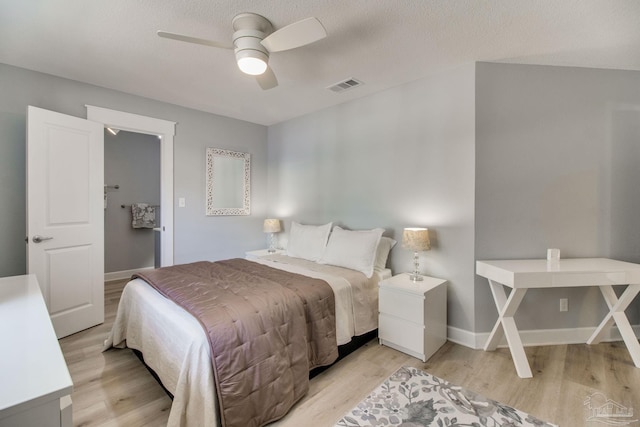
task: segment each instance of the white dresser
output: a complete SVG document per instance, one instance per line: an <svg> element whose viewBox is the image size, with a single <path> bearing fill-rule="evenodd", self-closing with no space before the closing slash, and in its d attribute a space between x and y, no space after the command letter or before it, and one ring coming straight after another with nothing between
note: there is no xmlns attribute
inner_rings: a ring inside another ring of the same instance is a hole
<svg viewBox="0 0 640 427"><path fill-rule="evenodd" d="M400 274L380 282L379 297L379 337L380 343L425 361L439 349L447 341L447 317L446 280L423 276L423 281L415 282L411 281L408 274Z"/></svg>
<svg viewBox="0 0 640 427"><path fill-rule="evenodd" d="M2 346L0 353L0 427L72 427L72 416L71 395L73 384L55 333L39 286L35 275L0 278L0 342Z"/></svg>

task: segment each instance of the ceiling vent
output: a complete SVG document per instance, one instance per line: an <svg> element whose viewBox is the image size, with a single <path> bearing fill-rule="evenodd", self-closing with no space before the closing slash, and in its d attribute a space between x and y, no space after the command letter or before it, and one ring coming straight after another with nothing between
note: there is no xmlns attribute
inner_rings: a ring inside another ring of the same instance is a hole
<svg viewBox="0 0 640 427"><path fill-rule="evenodd" d="M336 93L345 91L346 90L362 85L363 83L353 78L351 78L337 83L326 88Z"/></svg>

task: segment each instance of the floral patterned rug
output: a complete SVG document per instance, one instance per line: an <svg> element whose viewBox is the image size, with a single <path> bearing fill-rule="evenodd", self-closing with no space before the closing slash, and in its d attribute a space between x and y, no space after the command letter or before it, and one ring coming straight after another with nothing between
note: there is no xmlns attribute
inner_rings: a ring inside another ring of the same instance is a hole
<svg viewBox="0 0 640 427"><path fill-rule="evenodd" d="M509 427L524 426L551 427L555 425L540 420L523 412L482 396L474 392L455 385L413 367L403 367L393 374L338 422L334 427L370 427L377 426L426 427L430 426L445 427L470 426L474 427L487 426L498 426Z"/></svg>

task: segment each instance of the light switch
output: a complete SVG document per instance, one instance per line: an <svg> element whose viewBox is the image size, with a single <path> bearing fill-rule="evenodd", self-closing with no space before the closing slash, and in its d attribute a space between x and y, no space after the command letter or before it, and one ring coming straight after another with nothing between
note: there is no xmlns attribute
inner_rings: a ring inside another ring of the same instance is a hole
<svg viewBox="0 0 640 427"><path fill-rule="evenodd" d="M185 207L186 205L186 203L185 198L182 197L178 199L179 207Z"/></svg>

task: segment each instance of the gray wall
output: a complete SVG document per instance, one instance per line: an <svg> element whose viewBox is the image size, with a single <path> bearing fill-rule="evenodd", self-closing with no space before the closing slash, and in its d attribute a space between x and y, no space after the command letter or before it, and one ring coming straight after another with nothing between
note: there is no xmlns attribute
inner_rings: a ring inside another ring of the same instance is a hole
<svg viewBox="0 0 640 427"><path fill-rule="evenodd" d="M562 257L611 257L640 263L640 167L640 72L522 65L479 63L476 68L476 237L476 259L545 258L547 247L560 248ZM570 328L597 325L607 310L598 289L579 289L529 291L515 319L522 329ZM497 316L486 279L476 278L475 331L490 331ZM569 312L559 313L559 298L569 298ZM633 323L637 323L639 302L627 311Z"/></svg>
<svg viewBox="0 0 640 427"><path fill-rule="evenodd" d="M269 128L269 174L270 214L283 219L314 223L334 221L352 228L386 227L387 234L398 239L403 226L420 225L432 228L435 236L434 248L422 257L423 272L449 280L449 326L476 333L488 332L498 316L486 280L475 276L474 259L544 258L548 247L560 247L563 257L607 256L640 263L640 184L640 72L502 64L478 63L289 121ZM607 310L598 289L561 289L529 292L516 317L521 329L550 329L595 326ZM391 267L397 272L411 269L411 254L398 246L392 252ZM640 301L627 311L633 324L639 321ZM569 312L560 314L558 298L569 298Z"/></svg>
<svg viewBox="0 0 640 427"><path fill-rule="evenodd" d="M474 66L470 64L432 77L269 127L269 175L270 215L284 220L287 230L292 219L309 224L332 221L353 229L379 227L387 229L386 235L400 241L403 227L426 226L432 231L433 248L421 257L422 272L449 280L449 324L468 330L473 329L474 289L473 219L474 214ZM390 264L395 273L412 270L412 253L398 245L392 251Z"/></svg>
<svg viewBox="0 0 640 427"><path fill-rule="evenodd" d="M86 117L85 104L93 105L177 122L174 149L175 179L174 183L175 199L186 198L186 208L178 208L175 202L175 262L180 263L204 259L220 259L244 255L245 250L264 247L265 243L262 224L267 208L267 127L202 112L27 70L0 64L0 172L2 180L0 187L0 276L24 274L26 270L25 249L25 135L27 106L31 105L78 117ZM206 146L252 153L252 215L243 217L205 217L205 158Z"/></svg>
<svg viewBox="0 0 640 427"><path fill-rule="evenodd" d="M0 277L25 272L24 237L25 230L24 149L26 106L31 105L85 118L85 103L179 122L175 139L175 198L185 197L186 208L175 207L175 263L242 256L245 250L265 247L262 221L266 216L282 218L287 229L292 219L307 223L335 222L353 228L385 227L389 236L399 239L404 226L427 226L433 230L433 249L422 256L422 272L449 280L449 325L472 332L488 332L497 316L486 281L474 276L474 259L544 257L547 247L560 247L563 257L608 256L640 263L640 223L637 219L640 197L638 158L640 149L640 72L480 63L459 68L268 128L0 64L0 226ZM205 217L204 155L207 146L252 153L252 215L248 217ZM568 328L595 325L606 309L597 290L572 289L529 293L516 318L522 329ZM411 270L411 254L398 245L392 250L391 265L395 272ZM569 297L569 313L558 313L558 298ZM633 324L639 322L639 301L628 310Z"/></svg>
<svg viewBox="0 0 640 427"><path fill-rule="evenodd" d="M130 204L140 202L160 206L160 141L157 136L123 131L114 136L105 129L104 146L104 173L105 185L113 186L118 185L119 189L107 189L107 204L105 210L105 272L116 272L155 266L155 240L157 232L147 228L133 229ZM156 218L158 226L161 222L158 208Z"/></svg>

